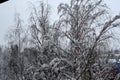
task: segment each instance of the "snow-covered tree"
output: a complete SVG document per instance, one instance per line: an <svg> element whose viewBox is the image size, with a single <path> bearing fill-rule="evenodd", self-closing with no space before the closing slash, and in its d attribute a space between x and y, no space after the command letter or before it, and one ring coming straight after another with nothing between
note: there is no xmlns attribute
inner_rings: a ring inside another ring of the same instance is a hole
<svg viewBox="0 0 120 80"><path fill-rule="evenodd" d="M24 47L27 47L26 42L27 44L27 35L23 26L23 21L21 19L19 14L17 13L16 12L15 17L14 21L15 21L14 25L10 27L7 34L6 33L6 38L9 45L13 45L17 44L19 49L19 54L22 50L24 45Z"/></svg>
<svg viewBox="0 0 120 80"><path fill-rule="evenodd" d="M63 33L69 39L70 43L70 48L69 53L71 56L67 58L72 62L72 64L76 66L75 69L74 74L72 75L75 79L79 80L92 80L96 77L94 77L92 71L92 67L95 63L96 65L97 60L99 60L99 56L98 55L103 53L99 53L100 49L101 51L101 47L103 47L108 48L107 43L110 38L112 38L112 36L109 30L119 26L119 24L118 20L120 19L120 15L117 15L113 17L109 18L108 18L110 15L108 13L107 7L103 2L102 0L95 0L97 1L89 0L71 0L70 4L66 4L62 3L58 6L58 13L60 14L60 18L62 23L60 23L64 25L64 27L69 27L67 28L71 29Z"/></svg>
<svg viewBox="0 0 120 80"><path fill-rule="evenodd" d="M107 50L109 50L109 40L112 38L111 31L113 28L117 28L120 24L120 15L115 15L113 18L109 13L108 8L104 3L102 0L71 0L69 4L63 3L61 3L58 7L58 14L60 17L58 21L53 22L53 24L50 23L50 10L48 4L44 4L43 2L40 2L40 6L37 8L33 5L29 20L29 25L30 35L28 35L29 40L27 41L32 46L30 47L25 47L27 48L21 47L25 49L20 51L21 46L22 42L24 39L22 33L22 28L21 19L18 17L16 17L16 20L14 32L12 35L15 38L9 37L13 39L9 41L15 43L11 46L7 59L4 55L6 61L4 66L5 66L4 70L2 71L6 71L8 72L3 74L5 74L5 78L3 79L18 80L100 80L119 79L119 74L116 74L116 70L115 72L116 67L114 64L110 64L106 61L109 57L109 53L108 55ZM64 44L61 43L63 42ZM16 44L18 45L13 45Z"/></svg>

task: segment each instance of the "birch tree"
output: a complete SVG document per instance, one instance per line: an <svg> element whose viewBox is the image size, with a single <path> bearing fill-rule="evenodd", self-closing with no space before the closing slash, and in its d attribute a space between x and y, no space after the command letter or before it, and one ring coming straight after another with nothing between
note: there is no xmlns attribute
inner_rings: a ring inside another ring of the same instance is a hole
<svg viewBox="0 0 120 80"><path fill-rule="evenodd" d="M70 41L70 50L69 54L73 55L72 56L68 58L74 64L72 65L76 65L72 76L77 80L91 80L95 79L95 78L92 71L92 67L96 62L98 58L99 61L99 56L97 55L102 54L97 52L103 47L107 48L108 40L113 37L112 36L109 30L119 26L119 23L120 15L116 15L113 17L109 18L110 16L108 13L108 9L106 5L104 4L102 0L97 0L93 2L92 0L71 0L70 4L61 3L58 7L58 13L60 14L61 24L62 24L66 25L63 27L67 27L71 30L64 32L64 34Z"/></svg>

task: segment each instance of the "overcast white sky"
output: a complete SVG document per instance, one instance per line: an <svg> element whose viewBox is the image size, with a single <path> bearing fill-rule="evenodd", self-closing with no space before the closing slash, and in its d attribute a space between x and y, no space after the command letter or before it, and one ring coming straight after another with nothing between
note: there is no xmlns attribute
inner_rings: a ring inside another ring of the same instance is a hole
<svg viewBox="0 0 120 80"><path fill-rule="evenodd" d="M1 4L0 5L0 44L4 44L5 42L5 37L4 37L8 30L8 27L13 26L15 12L16 12L20 13L20 17L26 21L24 23L26 24L28 16L29 16L29 11L30 11L29 9L30 3L27 2L33 2L31 3L37 4L39 0L9 0L8 2ZM50 4L52 12L51 10L51 20L53 20L57 19L57 8L58 4L62 2L69 3L70 0L48 0L48 4ZM116 14L120 12L120 0L105 0L105 2L111 10L112 15L113 14ZM45 1L47 0L42 0Z"/></svg>

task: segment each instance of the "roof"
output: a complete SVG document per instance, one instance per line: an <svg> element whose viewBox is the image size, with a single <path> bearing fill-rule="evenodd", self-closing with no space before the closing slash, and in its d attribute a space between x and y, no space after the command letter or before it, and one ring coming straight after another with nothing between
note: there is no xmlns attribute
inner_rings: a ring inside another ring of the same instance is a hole
<svg viewBox="0 0 120 80"><path fill-rule="evenodd" d="M0 0L0 4L5 2L9 0Z"/></svg>

